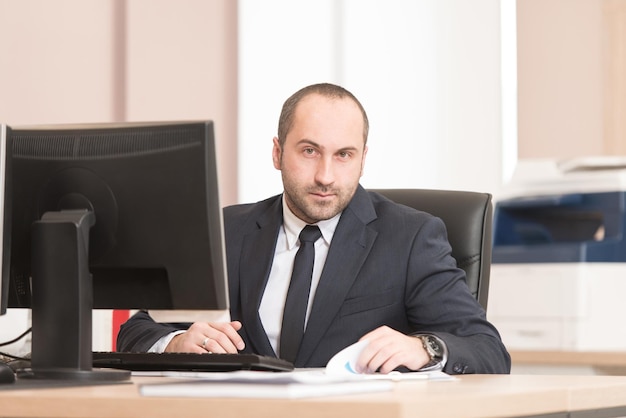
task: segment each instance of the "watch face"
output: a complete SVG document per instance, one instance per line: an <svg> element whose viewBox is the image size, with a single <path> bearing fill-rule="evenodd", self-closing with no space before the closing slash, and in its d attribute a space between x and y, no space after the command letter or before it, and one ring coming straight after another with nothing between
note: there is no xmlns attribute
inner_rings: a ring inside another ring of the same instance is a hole
<svg viewBox="0 0 626 418"><path fill-rule="evenodd" d="M434 338L430 336L426 336L425 341L426 345L430 348L431 353L436 357L442 357L443 355L443 350L437 339Z"/></svg>

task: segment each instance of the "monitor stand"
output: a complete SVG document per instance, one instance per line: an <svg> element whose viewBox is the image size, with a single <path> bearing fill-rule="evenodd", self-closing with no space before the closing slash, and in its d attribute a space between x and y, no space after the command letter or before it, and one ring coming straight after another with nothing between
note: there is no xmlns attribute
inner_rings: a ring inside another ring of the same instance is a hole
<svg viewBox="0 0 626 418"><path fill-rule="evenodd" d="M106 382L126 381L130 379L130 371L110 369L93 369L92 334L93 285L89 267L89 230L95 223L95 215L92 211L82 210L64 210L56 212L48 212L33 224L32 237L32 299L31 303L32 315L32 338L31 369L20 374L22 378Z"/></svg>

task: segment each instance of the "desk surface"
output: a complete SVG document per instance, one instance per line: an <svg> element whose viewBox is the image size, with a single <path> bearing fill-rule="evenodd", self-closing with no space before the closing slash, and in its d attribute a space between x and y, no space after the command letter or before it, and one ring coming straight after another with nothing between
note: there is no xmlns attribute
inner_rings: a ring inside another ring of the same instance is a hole
<svg viewBox="0 0 626 418"><path fill-rule="evenodd" d="M626 375L626 352L597 352L542 350L509 350L513 364L518 365L557 366L589 366L597 372L601 374L616 375Z"/></svg>
<svg viewBox="0 0 626 418"><path fill-rule="evenodd" d="M572 365L614 366L626 367L626 352L602 352L580 351L537 350L509 350L513 362L533 364L549 364Z"/></svg>
<svg viewBox="0 0 626 418"><path fill-rule="evenodd" d="M467 375L452 381L399 381L391 392L293 400L189 398L165 398L143 397L138 394L137 383L162 379L134 377L130 384L52 389L0 390L0 416L9 417L170 417L174 416L227 418L232 417L288 417L307 418L356 416L361 418L374 417L482 417L527 416L603 409L622 408L617 412L624 414L626 410L626 376L548 376L526 375Z"/></svg>

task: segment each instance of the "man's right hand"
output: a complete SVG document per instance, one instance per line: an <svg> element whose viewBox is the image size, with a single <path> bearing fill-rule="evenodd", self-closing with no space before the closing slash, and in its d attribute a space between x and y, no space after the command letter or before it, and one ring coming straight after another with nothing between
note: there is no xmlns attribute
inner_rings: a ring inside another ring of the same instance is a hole
<svg viewBox="0 0 626 418"><path fill-rule="evenodd" d="M186 332L176 335L167 346L165 352L218 353L236 353L246 347L243 340L237 331L241 329L242 325L239 321L232 321L230 322L218 322L214 323L200 322L196 322L191 325Z"/></svg>

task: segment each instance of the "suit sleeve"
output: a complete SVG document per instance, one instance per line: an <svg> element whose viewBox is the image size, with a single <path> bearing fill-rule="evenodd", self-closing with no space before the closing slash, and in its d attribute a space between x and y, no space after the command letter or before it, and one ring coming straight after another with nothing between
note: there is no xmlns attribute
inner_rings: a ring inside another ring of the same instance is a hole
<svg viewBox="0 0 626 418"><path fill-rule="evenodd" d="M416 334L429 333L436 335L444 341L448 350L448 358L443 371L452 374L477 373L510 373L510 357L495 327L487 321L485 311L472 295L466 283L464 271L456 267L456 262L452 256L444 224L439 218L431 217L424 223L415 236L408 267L406 302L409 319Z"/></svg>
<svg viewBox="0 0 626 418"><path fill-rule="evenodd" d="M117 338L117 351L130 352L147 352L150 348L156 342L162 337L174 331L187 329L190 325L189 323L172 324L166 323L156 323L146 311L139 311L121 326Z"/></svg>

